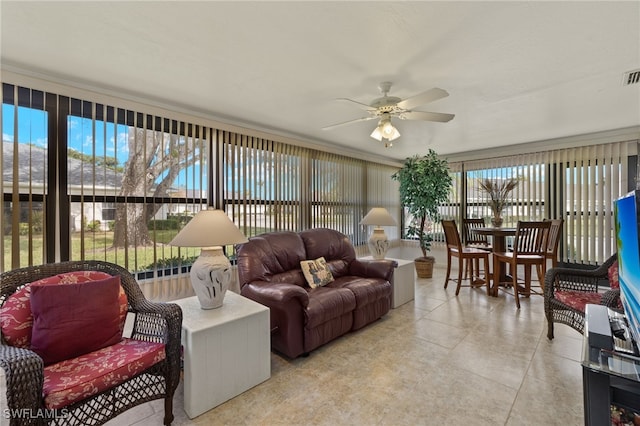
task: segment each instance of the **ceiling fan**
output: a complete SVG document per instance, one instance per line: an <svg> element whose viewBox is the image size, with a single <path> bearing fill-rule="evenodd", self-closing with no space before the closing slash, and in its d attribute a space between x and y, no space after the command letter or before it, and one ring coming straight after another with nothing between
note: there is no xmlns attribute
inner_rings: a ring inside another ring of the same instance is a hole
<svg viewBox="0 0 640 426"><path fill-rule="evenodd" d="M447 122L454 118L454 114L418 111L414 111L413 108L432 102L445 97L449 96L448 92L439 88L434 88L409 98L403 100L398 97L388 95L392 84L391 82L380 82L379 89L383 96L373 100L370 104L366 104L347 98L338 98L338 100L347 101L352 103L368 112L369 116L335 124L323 128L323 130L328 130L345 125L357 122L378 119L378 125L370 136L380 141L387 139L385 146L388 147L392 145L390 142L398 138L400 134L390 121L393 117L405 120L415 120L441 122Z"/></svg>

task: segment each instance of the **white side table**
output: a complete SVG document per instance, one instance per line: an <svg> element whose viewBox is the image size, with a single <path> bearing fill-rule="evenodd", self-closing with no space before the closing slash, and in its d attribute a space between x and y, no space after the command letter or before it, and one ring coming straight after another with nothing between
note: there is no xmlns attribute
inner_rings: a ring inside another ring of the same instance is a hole
<svg viewBox="0 0 640 426"><path fill-rule="evenodd" d="M183 310L182 341L184 352L184 408L189 418L193 418L209 410L270 378L270 327L269 308L232 292L228 291L225 296L223 306L216 309L202 310L196 296L174 301Z"/></svg>
<svg viewBox="0 0 640 426"><path fill-rule="evenodd" d="M397 262L397 266L394 271L392 282L393 289L391 305L394 309L414 299L415 295L415 270L414 261L401 259L390 258L386 257L385 259ZM372 260L374 259L370 256L360 258L364 260Z"/></svg>

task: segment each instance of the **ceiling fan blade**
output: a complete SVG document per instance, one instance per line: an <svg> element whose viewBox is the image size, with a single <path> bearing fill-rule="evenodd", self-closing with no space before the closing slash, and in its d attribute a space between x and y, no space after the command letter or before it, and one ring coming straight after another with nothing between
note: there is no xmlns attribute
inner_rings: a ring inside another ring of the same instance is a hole
<svg viewBox="0 0 640 426"><path fill-rule="evenodd" d="M403 109L408 110L445 97L449 96L448 91L438 88L432 88L432 89L414 96L406 99L398 103L397 106Z"/></svg>
<svg viewBox="0 0 640 426"><path fill-rule="evenodd" d="M418 120L440 122L448 122L456 116L454 114L442 113L431 112L413 111L400 114L399 118L407 120Z"/></svg>
<svg viewBox="0 0 640 426"><path fill-rule="evenodd" d="M354 100L347 98L338 98L335 100L346 101L356 104L359 108L360 108L367 111L375 111L375 108L371 107L371 106Z"/></svg>
<svg viewBox="0 0 640 426"><path fill-rule="evenodd" d="M362 121L366 121L375 119L378 117L372 116L368 116L370 117L365 117L357 119L347 121L328 126L322 128L322 130L328 130L345 125L346 125Z"/></svg>

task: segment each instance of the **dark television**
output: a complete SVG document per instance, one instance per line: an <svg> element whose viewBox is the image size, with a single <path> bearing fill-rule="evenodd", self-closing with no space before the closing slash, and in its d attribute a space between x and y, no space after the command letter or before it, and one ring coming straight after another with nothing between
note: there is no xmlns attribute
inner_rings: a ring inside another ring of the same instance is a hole
<svg viewBox="0 0 640 426"><path fill-rule="evenodd" d="M636 345L640 345L640 220L640 190L635 190L615 201L614 208L620 285L622 302L632 336Z"/></svg>

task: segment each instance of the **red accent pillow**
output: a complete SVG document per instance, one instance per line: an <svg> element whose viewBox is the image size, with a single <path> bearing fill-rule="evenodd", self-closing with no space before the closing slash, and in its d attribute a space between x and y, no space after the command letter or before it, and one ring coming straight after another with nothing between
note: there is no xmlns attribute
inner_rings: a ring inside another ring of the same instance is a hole
<svg viewBox="0 0 640 426"><path fill-rule="evenodd" d="M114 344L122 340L122 330L120 326L119 304L120 276L114 276L103 280L84 283L60 285L32 284L30 300L33 317L33 327L31 339L31 349L42 357L45 365L76 357Z"/></svg>
<svg viewBox="0 0 640 426"><path fill-rule="evenodd" d="M24 348L30 348L33 320L30 302L31 285L42 284L52 285L80 283L100 280L110 278L110 274L99 271L73 271L45 278L28 284L8 297L4 304L0 308L0 327L3 336L8 344L12 346ZM122 286L120 289L120 314L121 328L124 329L128 308L128 302L126 294Z"/></svg>
<svg viewBox="0 0 640 426"><path fill-rule="evenodd" d="M618 261L616 260L608 269L608 278L611 289L619 289L620 287L619 283L618 270Z"/></svg>

